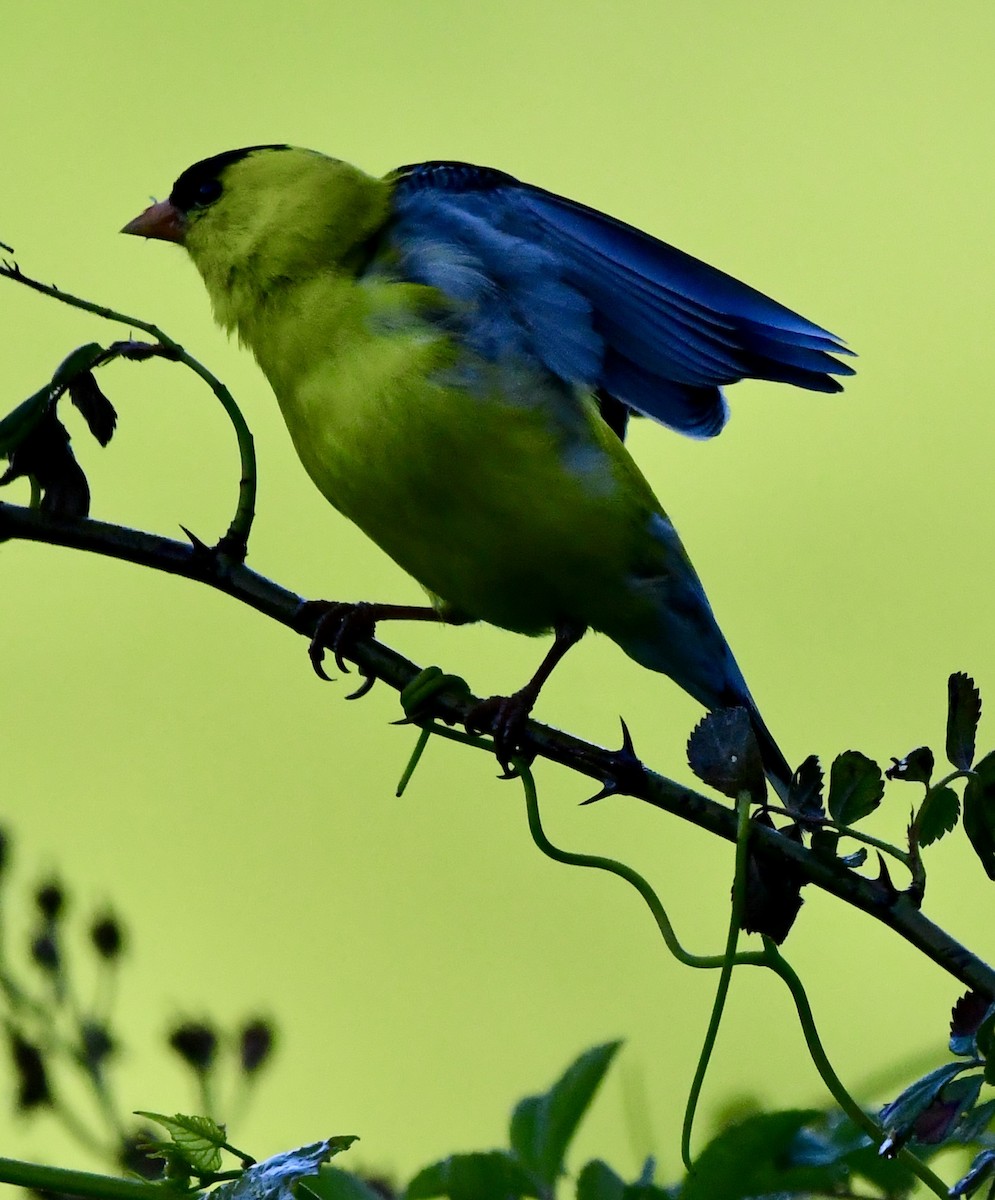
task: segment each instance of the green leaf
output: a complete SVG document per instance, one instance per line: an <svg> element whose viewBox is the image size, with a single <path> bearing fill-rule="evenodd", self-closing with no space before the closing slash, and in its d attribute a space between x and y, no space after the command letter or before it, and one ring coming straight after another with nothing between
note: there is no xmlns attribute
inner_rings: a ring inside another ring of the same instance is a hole
<svg viewBox="0 0 995 1200"><path fill-rule="evenodd" d="M219 1186L211 1194L213 1200L295 1200L294 1188L302 1179L319 1175L321 1167L333 1155L349 1148L357 1139L353 1134L334 1137L277 1154L246 1169L237 1179Z"/></svg>
<svg viewBox="0 0 995 1200"><path fill-rule="evenodd" d="M706 714L691 733L687 745L688 764L697 777L723 794L736 799L744 790L757 802L762 802L766 795L766 782L758 744L747 711L741 707L722 708Z"/></svg>
<svg viewBox="0 0 995 1200"><path fill-rule="evenodd" d="M777 1193L813 1192L832 1194L846 1181L847 1172L836 1162L794 1164L792 1150L802 1128L820 1116L816 1110L797 1110L753 1115L723 1131L706 1146L695 1162L681 1192L681 1200L740 1200Z"/></svg>
<svg viewBox="0 0 995 1200"><path fill-rule="evenodd" d="M909 1086L893 1101L883 1107L880 1113L880 1120L887 1132L901 1144L911 1136L915 1123L926 1111L944 1088L959 1074L965 1070L965 1063L948 1063L932 1071Z"/></svg>
<svg viewBox="0 0 995 1200"><path fill-rule="evenodd" d="M170 1135L172 1146L194 1175L210 1175L218 1172L221 1165L221 1147L226 1143L227 1137L225 1127L217 1124L210 1117L175 1114L171 1116L137 1109L136 1115L144 1117L164 1127Z"/></svg>
<svg viewBox="0 0 995 1200"><path fill-rule="evenodd" d="M973 775L968 779L963 795L963 822L965 831L989 878L995 880L995 750L976 764Z"/></svg>
<svg viewBox="0 0 995 1200"><path fill-rule="evenodd" d="M976 735L982 707L980 694L972 678L964 673L958 672L950 675L948 682L948 709L946 739L946 754L952 765L961 770L969 770L974 759Z"/></svg>
<svg viewBox="0 0 995 1200"><path fill-rule="evenodd" d="M511 1155L503 1151L493 1151L454 1155L420 1171L408 1185L405 1191L405 1200L427 1200L434 1197L448 1197L452 1200L517 1200L521 1197L538 1197L539 1191L530 1175Z"/></svg>
<svg viewBox="0 0 995 1200"><path fill-rule="evenodd" d="M607 1164L600 1160L593 1160L585 1165L578 1176L576 1187L576 1200L626 1200L626 1184Z"/></svg>
<svg viewBox="0 0 995 1200"><path fill-rule="evenodd" d="M960 801L956 792L947 785L929 789L916 818L919 835L919 845L925 847L937 841L956 826L960 813Z"/></svg>
<svg viewBox="0 0 995 1200"><path fill-rule="evenodd" d="M616 1041L592 1048L578 1058L546 1094L526 1098L517 1105L512 1116L510 1134L511 1144L520 1161L544 1184L551 1187L563 1172L566 1152L580 1122L621 1044Z"/></svg>
<svg viewBox="0 0 995 1200"><path fill-rule="evenodd" d="M830 775L829 810L832 817L838 824L845 826L853 825L874 811L880 803L883 795L884 783L879 766L859 751L849 750L837 756L832 765Z"/></svg>
<svg viewBox="0 0 995 1200"><path fill-rule="evenodd" d="M375 1191L356 1175L331 1166L323 1166L317 1175L299 1183L296 1190L298 1200L307 1200L312 1196L320 1200L382 1200L380 1193Z"/></svg>

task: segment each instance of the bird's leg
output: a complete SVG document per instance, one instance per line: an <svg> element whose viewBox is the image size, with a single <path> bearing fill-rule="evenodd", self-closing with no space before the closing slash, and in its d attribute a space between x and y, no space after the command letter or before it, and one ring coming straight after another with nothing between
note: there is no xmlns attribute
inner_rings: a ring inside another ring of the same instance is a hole
<svg viewBox="0 0 995 1200"><path fill-rule="evenodd" d="M295 626L303 632L310 630L309 658L317 675L327 681L329 677L322 666L325 648L332 649L338 670L349 673L343 657L350 646L362 639L372 637L379 622L388 619L402 620L435 621L454 625L465 624L469 619L457 613L437 610L433 607L364 602L305 601L296 612ZM369 675L355 697L365 694L373 684L373 679Z"/></svg>
<svg viewBox="0 0 995 1200"><path fill-rule="evenodd" d="M468 731L476 733L490 733L494 740L496 756L503 770L510 775L510 760L520 749L521 735L542 688L556 666L570 648L578 642L586 631L586 626L563 622L556 625L554 641L534 675L524 687L507 697L495 696L483 701L474 707L466 722Z"/></svg>

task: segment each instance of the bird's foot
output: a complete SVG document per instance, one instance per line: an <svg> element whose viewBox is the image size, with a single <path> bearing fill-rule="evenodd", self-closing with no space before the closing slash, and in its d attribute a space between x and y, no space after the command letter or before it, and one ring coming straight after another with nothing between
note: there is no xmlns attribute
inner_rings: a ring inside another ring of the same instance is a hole
<svg viewBox="0 0 995 1200"><path fill-rule="evenodd" d="M493 696L476 704L466 718L466 728L469 733L489 735L493 738L495 754L503 772L503 778L512 778L516 774L511 759L518 757L532 758L531 754L526 755L523 749L523 743L526 726L536 699L533 688L528 686L509 696Z"/></svg>
<svg viewBox="0 0 995 1200"><path fill-rule="evenodd" d="M295 624L302 629L312 628L308 654L314 671L322 680L330 681L330 676L324 671L323 661L325 650L331 649L337 668L346 675L350 670L344 660L344 655L359 641L374 636L378 614L376 605L366 602L305 601L298 609ZM354 699L366 694L376 681L373 676L366 675L360 688L347 698Z"/></svg>

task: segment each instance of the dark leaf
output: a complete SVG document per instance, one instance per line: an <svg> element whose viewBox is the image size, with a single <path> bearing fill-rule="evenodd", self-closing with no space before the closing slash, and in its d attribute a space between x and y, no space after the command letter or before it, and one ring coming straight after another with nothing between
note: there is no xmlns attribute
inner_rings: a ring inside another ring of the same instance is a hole
<svg viewBox="0 0 995 1200"><path fill-rule="evenodd" d="M90 929L90 936L91 942L100 957L106 960L111 961L119 957L123 950L123 944L124 940L121 926L117 919L111 914L105 914L94 921Z"/></svg>
<svg viewBox="0 0 995 1200"><path fill-rule="evenodd" d="M963 1115L957 1127L951 1140L961 1144L968 1145L975 1143L987 1132L995 1116L995 1100L990 1100L985 1103L977 1106Z"/></svg>
<svg viewBox="0 0 995 1200"><path fill-rule="evenodd" d="M242 1070L247 1074L252 1074L259 1070L272 1053L274 1037L273 1023L261 1018L257 1018L246 1023L241 1030L239 1040L239 1053Z"/></svg>
<svg viewBox="0 0 995 1200"><path fill-rule="evenodd" d="M585 1165L578 1175L576 1187L576 1200L626 1200L626 1184L604 1161L594 1160Z"/></svg>
<svg viewBox="0 0 995 1200"><path fill-rule="evenodd" d="M525 1098L517 1105L511 1119L510 1138L512 1147L521 1162L544 1184L551 1188L563 1171L566 1152L580 1122L621 1044L616 1041L595 1047L581 1055L546 1094Z"/></svg>
<svg viewBox="0 0 995 1200"><path fill-rule="evenodd" d="M886 777L890 780L902 780L922 783L928 785L930 781L934 767L934 756L932 750L928 747L924 746L911 751L902 759L892 759L892 767L886 771Z"/></svg>
<svg viewBox="0 0 995 1200"><path fill-rule="evenodd" d="M115 1049L115 1045L105 1024L94 1019L88 1018L81 1021L80 1032L81 1043L80 1052L82 1057L92 1071L96 1072L100 1070L106 1060Z"/></svg>
<svg viewBox="0 0 995 1200"><path fill-rule="evenodd" d="M965 673L957 672L950 675L948 682L948 710L946 740L946 754L952 765L961 770L969 770L974 760L976 734L982 707L980 694L972 678Z"/></svg>
<svg viewBox="0 0 995 1200"><path fill-rule="evenodd" d="M880 1114L880 1120L896 1149L907 1142L913 1135L915 1123L930 1107L939 1095L941 1090L965 1070L965 1064L949 1063L936 1069L913 1083L893 1101L883 1107Z"/></svg>
<svg viewBox="0 0 995 1200"><path fill-rule="evenodd" d="M35 893L35 903L41 914L47 922L55 922L62 913L65 905L65 893L61 884L53 880L38 887Z"/></svg>
<svg viewBox="0 0 995 1200"><path fill-rule="evenodd" d="M822 796L824 775L817 756L811 755L803 761L794 773L790 785L787 806L801 821L815 821L825 816Z"/></svg>
<svg viewBox="0 0 995 1200"><path fill-rule="evenodd" d="M681 1200L740 1200L780 1193L834 1193L846 1179L846 1170L835 1162L813 1165L793 1162L792 1151L796 1139L803 1127L819 1116L818 1112L799 1110L754 1115L723 1131L706 1146L694 1163L681 1194Z"/></svg>
<svg viewBox="0 0 995 1200"><path fill-rule="evenodd" d="M210 1068L214 1061L218 1045L218 1037L213 1028L202 1022L186 1021L171 1029L168 1039L169 1045L192 1067L198 1071L204 1071Z"/></svg>
<svg viewBox="0 0 995 1200"><path fill-rule="evenodd" d="M838 855L838 845L840 838L840 834L837 830L830 828L819 828L812 833L810 844L812 852L819 858L826 860L835 859Z"/></svg>
<svg viewBox="0 0 995 1200"><path fill-rule="evenodd" d="M975 1035L985 1018L993 1009L992 1002L985 994L975 990L969 990L956 1001L951 1011L950 1032L950 1051L958 1055L973 1055L975 1051Z"/></svg>
<svg viewBox="0 0 995 1200"><path fill-rule="evenodd" d="M155 1139L155 1135L150 1126L140 1126L124 1136L118 1151L118 1163L125 1172L149 1180L161 1178L166 1166L166 1160L148 1149L149 1143Z"/></svg>
<svg viewBox="0 0 995 1200"><path fill-rule="evenodd" d="M539 1192L534 1182L524 1168L509 1154L503 1151L492 1151L454 1155L419 1172L409 1184L405 1192L406 1200L427 1200L434 1197L448 1197L452 1200L516 1200L520 1197L537 1197Z"/></svg>
<svg viewBox="0 0 995 1200"><path fill-rule="evenodd" d="M883 796L884 784L879 766L859 751L849 750L837 756L832 765L830 775L829 810L834 821L843 826L855 824L877 808Z"/></svg>
<svg viewBox="0 0 995 1200"><path fill-rule="evenodd" d="M755 802L760 802L766 797L766 783L759 749L748 714L744 708L736 707L717 710L706 715L692 731L687 744L688 763L697 777L725 795L735 798L746 791Z"/></svg>
<svg viewBox="0 0 995 1200"><path fill-rule="evenodd" d="M947 786L929 789L916 818L920 846L925 847L937 841L956 826L960 813L960 800L956 792Z"/></svg>
<svg viewBox="0 0 995 1200"><path fill-rule="evenodd" d="M41 1050L25 1038L15 1029L8 1027L8 1042L18 1084L17 1106L23 1112L51 1104L53 1099Z"/></svg>
<svg viewBox="0 0 995 1200"><path fill-rule="evenodd" d="M963 797L963 822L966 833L989 878L995 880L995 750L976 764L973 775L967 781Z"/></svg>
<svg viewBox="0 0 995 1200"><path fill-rule="evenodd" d="M19 405L0 421L0 458L9 458L31 432L48 413L51 407L52 389L47 385Z"/></svg>
<svg viewBox="0 0 995 1200"><path fill-rule="evenodd" d="M381 1200L383 1194L366 1183L355 1175L330 1166L323 1166L318 1175L300 1182L295 1190L298 1200L310 1200L310 1197L316 1197L320 1200Z"/></svg>
<svg viewBox="0 0 995 1200"><path fill-rule="evenodd" d="M92 372L85 372L76 376L68 385L68 390L71 401L80 412L86 422L91 433L101 446L106 446L111 439L116 425L117 415L114 407L100 388Z"/></svg>
<svg viewBox="0 0 995 1200"><path fill-rule="evenodd" d="M793 925L802 904L801 889L806 880L797 867L788 860L774 853L754 839L748 843L744 910L742 927L746 931L766 934L778 944L782 943ZM800 826L792 825L780 831L783 837L801 843L802 835ZM756 824L773 829L773 823L767 813L761 813L753 819Z"/></svg>
<svg viewBox="0 0 995 1200"><path fill-rule="evenodd" d="M983 1183L991 1179L995 1173L995 1150L984 1150L975 1158L969 1171L955 1184L950 1189L950 1196L954 1198L969 1196L975 1192Z"/></svg>
<svg viewBox="0 0 995 1200"><path fill-rule="evenodd" d="M972 1073L955 1079L943 1086L931 1102L913 1122L912 1133L916 1142L925 1145L939 1145L947 1141L964 1111L972 1106L977 1099L983 1081L981 1073Z"/></svg>
<svg viewBox="0 0 995 1200"><path fill-rule="evenodd" d="M50 408L23 438L10 456L10 467L0 480L2 486L22 477L33 478L42 493L41 510L60 516L85 517L89 511L90 493L86 478L71 450L69 434Z"/></svg>
<svg viewBox="0 0 995 1200"><path fill-rule="evenodd" d="M91 372L93 368L105 354L103 347L96 343L89 343L81 346L72 351L55 370L51 381L53 389L60 389L69 385L73 379L81 374Z"/></svg>

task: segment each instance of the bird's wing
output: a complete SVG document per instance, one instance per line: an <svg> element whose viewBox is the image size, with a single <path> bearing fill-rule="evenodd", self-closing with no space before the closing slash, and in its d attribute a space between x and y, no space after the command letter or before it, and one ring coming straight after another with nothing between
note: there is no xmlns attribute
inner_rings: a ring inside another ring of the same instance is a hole
<svg viewBox="0 0 995 1200"><path fill-rule="evenodd" d="M753 289L681 251L611 217L492 169L455 162L429 162L400 168L394 175L393 217L386 235L406 277L438 288L464 308L463 338L488 359L508 353L528 353L565 382L590 388L606 403L616 402L694 437L718 434L728 414L720 386L748 377L779 381L818 391L835 392L843 386L833 377L854 372L832 355L852 353L839 338Z"/></svg>

